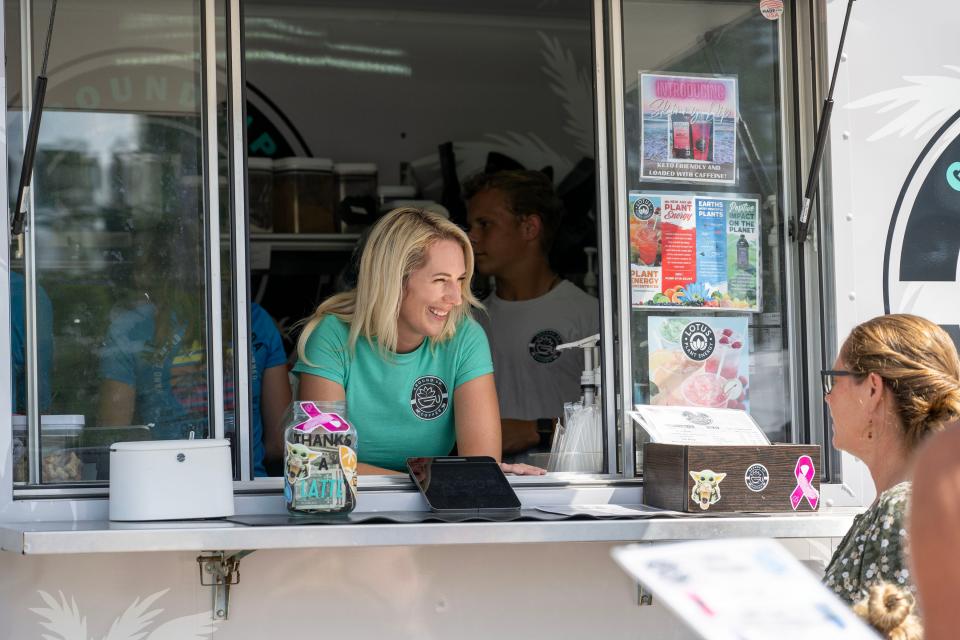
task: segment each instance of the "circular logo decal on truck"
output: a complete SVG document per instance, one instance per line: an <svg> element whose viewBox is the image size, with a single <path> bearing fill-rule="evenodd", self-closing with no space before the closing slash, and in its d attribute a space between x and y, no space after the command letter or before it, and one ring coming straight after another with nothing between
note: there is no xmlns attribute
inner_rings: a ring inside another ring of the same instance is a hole
<svg viewBox="0 0 960 640"><path fill-rule="evenodd" d="M922 316L936 322L950 334L956 344L960 347L960 316L956 311L956 305L944 303L955 298L958 282L958 254L960 250L960 227L957 223L960 209L960 111L957 111L930 139L911 168L897 199L887 233L883 274L884 313L910 313Z"/></svg>
<svg viewBox="0 0 960 640"><path fill-rule="evenodd" d="M420 418L426 420L432 420L443 414L449 403L448 389L442 379L434 376L422 376L416 380L413 386L410 403L413 411Z"/></svg>
<svg viewBox="0 0 960 640"><path fill-rule="evenodd" d="M537 362L545 364L550 363L560 358L561 352L557 351L556 347L562 344L562 337L557 331L551 330L544 330L539 332L531 338L528 346L530 354Z"/></svg>

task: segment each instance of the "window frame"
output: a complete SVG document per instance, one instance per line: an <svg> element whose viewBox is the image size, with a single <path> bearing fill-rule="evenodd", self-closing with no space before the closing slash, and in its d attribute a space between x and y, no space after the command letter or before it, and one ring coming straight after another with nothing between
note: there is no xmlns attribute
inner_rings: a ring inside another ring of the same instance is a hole
<svg viewBox="0 0 960 640"><path fill-rule="evenodd" d="M609 392L602 394L607 473L512 479L518 489L563 489L575 486L635 486L641 483L636 465L634 429L628 414L633 399L630 334L630 284L624 256L629 255L625 198L626 168L624 113L624 30L621 0L592 0L593 73L597 172L598 253L603 384ZM204 122L216 123L217 76L215 15L218 1L226 7L228 133L225 140L218 139L216 127L204 127L204 145L208 311L212 397L212 437L224 437L223 386L223 345L220 327L220 239L218 178L218 143L226 143L232 267L234 330L247 340L234 340L237 376L237 425L250 425L249 358L248 210L242 12L241 0L203 0ZM803 262L803 274L786 223L783 232L789 350L792 438L802 437L800 425L807 425L813 441L823 444L824 455L839 456L830 444L823 411L816 408L819 396L799 392L825 358L816 344L833 345L831 320L835 315L831 286L835 273L827 238L830 211L826 205L816 248L805 247L805 253L823 257ZM825 60L817 56L811 65L807 55L815 46L822 50L825 31L822 2L812 9L788 6L777 28L780 59L781 159L785 179L782 200L784 221L793 220L800 194L800 169L810 150L816 108L809 84L824 85ZM106 518L107 487L13 487L13 470L8 458L12 443L11 362L0 363L0 451L6 456L0 466L0 522L18 520L81 520ZM233 482L238 511L271 510L282 479L252 479L250 429L238 429L240 480ZM10 352L10 230L6 226L0 232L0 351ZM836 487L824 485L825 498L840 494L844 503L863 504L862 472L845 457ZM407 504L415 490L410 482L387 476L365 478L360 489L366 493L399 493L398 504ZM33 365L28 360L29 434L39 432L36 371L37 343L28 336ZM801 291L824 303L801 309L795 298ZM35 328L36 305L31 295L26 309ZM9 183L0 177L0 197L9 198ZM0 16L0 46L5 46L4 16ZM821 190L821 202L829 202L827 183ZM3 176L7 175L7 154L2 159ZM31 474L40 468L31 460ZM6 85L0 91L6 105ZM25 86L33 78L24 73ZM20 29L30 28L26 19ZM0 137L7 144L6 131Z"/></svg>

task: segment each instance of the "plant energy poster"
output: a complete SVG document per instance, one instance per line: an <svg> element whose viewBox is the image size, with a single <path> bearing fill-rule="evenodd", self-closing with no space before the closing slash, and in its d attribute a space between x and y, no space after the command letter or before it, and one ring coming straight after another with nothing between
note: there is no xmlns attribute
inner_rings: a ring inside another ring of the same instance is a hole
<svg viewBox="0 0 960 640"><path fill-rule="evenodd" d="M648 320L648 336L650 404L673 406L692 406L748 410L749 370L748 324L746 316L724 317L651 316Z"/></svg>
<svg viewBox="0 0 960 640"><path fill-rule="evenodd" d="M759 264L759 200L755 197L723 194L711 195L677 195L630 192L628 199L630 246L632 306L666 308L725 308L759 312L760 273Z"/></svg>
<svg viewBox="0 0 960 640"><path fill-rule="evenodd" d="M733 185L737 180L736 149L738 106L737 76L681 74L667 74L639 72L641 151L640 180Z"/></svg>

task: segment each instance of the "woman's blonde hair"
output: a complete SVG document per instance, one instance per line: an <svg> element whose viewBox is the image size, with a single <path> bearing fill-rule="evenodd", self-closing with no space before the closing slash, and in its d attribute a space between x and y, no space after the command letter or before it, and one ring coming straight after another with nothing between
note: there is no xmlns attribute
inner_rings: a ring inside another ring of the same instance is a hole
<svg viewBox="0 0 960 640"><path fill-rule="evenodd" d="M922 626L914 611L915 602L912 594L890 583L882 582L870 587L867 596L853 606L854 612L880 633L882 637L888 640L922 640L923 633Z"/></svg>
<svg viewBox="0 0 960 640"><path fill-rule="evenodd" d="M467 278L460 284L463 303L451 309L440 334L430 341L441 342L452 338L460 321L470 315L470 307L481 308L480 303L471 292L469 280L474 268L474 257L470 241L464 231L442 216L416 208L400 208L392 211L379 220L371 230L361 257L356 289L331 296L321 304L307 322L298 342L298 354L302 360L309 362L305 354L305 346L313 330L326 315L332 315L349 325L349 348L352 353L360 336L366 337L385 356L397 350L398 334L397 325L407 279L412 272L424 266L429 248L440 240L453 240L463 249Z"/></svg>
<svg viewBox="0 0 960 640"><path fill-rule="evenodd" d="M921 317L907 314L891 314L874 318L855 327L841 348L840 359L853 372L863 374L876 373L883 379L894 395L898 412L903 424L906 443L910 449L915 448L928 433L942 430L946 424L960 417L960 360L951 338L941 327Z"/></svg>

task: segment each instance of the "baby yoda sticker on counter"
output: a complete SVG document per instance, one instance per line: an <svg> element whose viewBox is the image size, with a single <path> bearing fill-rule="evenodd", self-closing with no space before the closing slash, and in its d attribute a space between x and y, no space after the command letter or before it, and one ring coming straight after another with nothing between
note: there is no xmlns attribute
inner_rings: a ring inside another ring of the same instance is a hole
<svg viewBox="0 0 960 640"><path fill-rule="evenodd" d="M694 482L691 494L691 500L699 505L701 510L708 510L711 505L715 504L721 500L720 487L720 482L725 479L727 473L717 473L708 469L701 471L691 471L689 472Z"/></svg>
<svg viewBox="0 0 960 640"><path fill-rule="evenodd" d="M284 494L288 510L295 513L345 513L355 509L357 496L357 432L346 419L344 403L319 403L305 402L293 402L287 414L285 437L285 471Z"/></svg>

